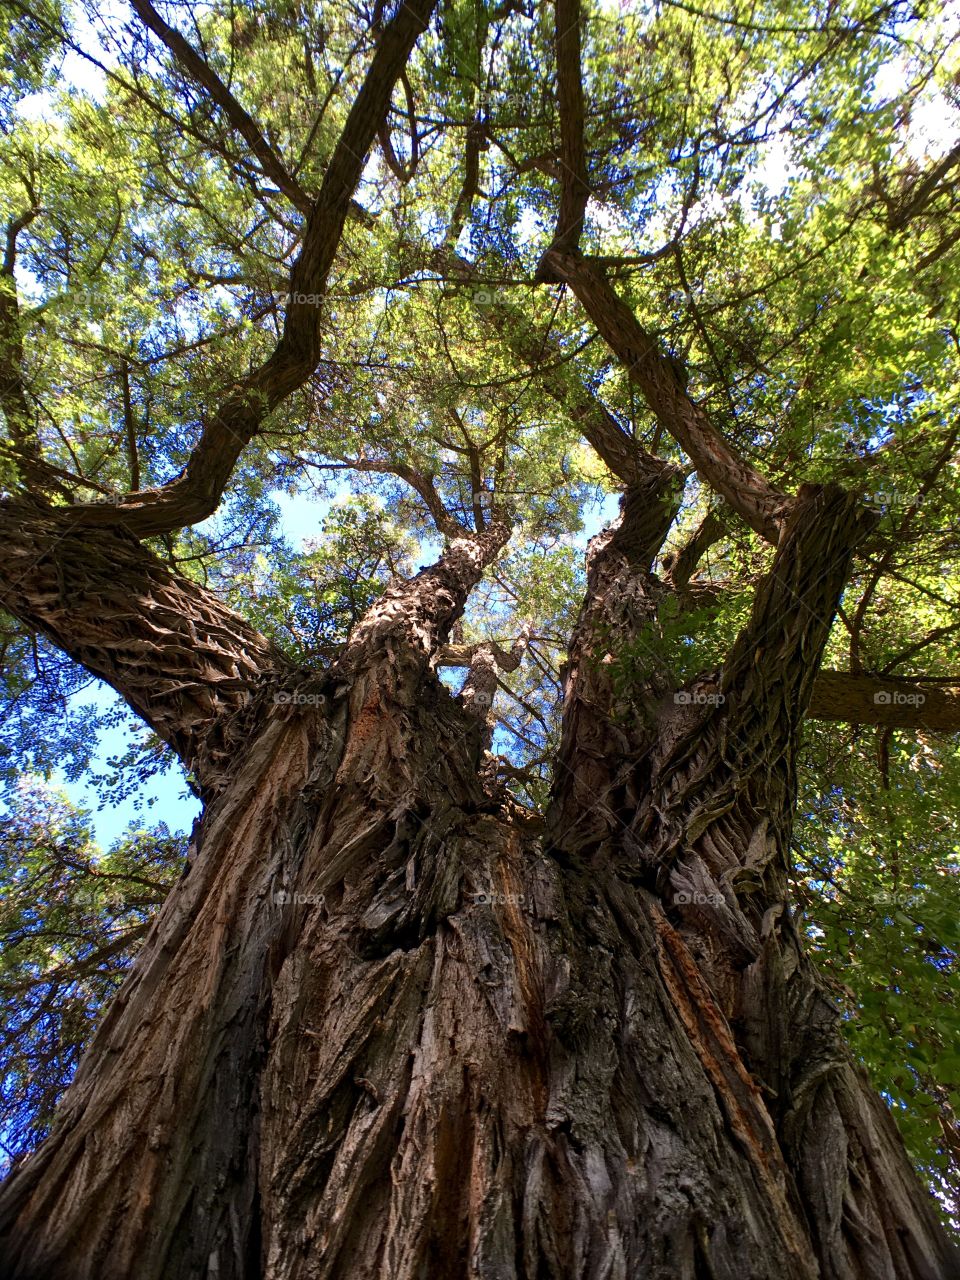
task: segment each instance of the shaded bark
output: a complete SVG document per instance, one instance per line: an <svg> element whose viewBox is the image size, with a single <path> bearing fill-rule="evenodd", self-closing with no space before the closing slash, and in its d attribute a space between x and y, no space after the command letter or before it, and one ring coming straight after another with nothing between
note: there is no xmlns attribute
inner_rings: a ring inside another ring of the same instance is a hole
<svg viewBox="0 0 960 1280"><path fill-rule="evenodd" d="M219 1280L456 1277L593 1278L950 1277L955 1265L890 1119L842 1050L834 1008L822 994L791 925L785 887L795 738L851 552L868 516L839 490L802 490L770 575L726 667L681 692L722 691L726 702L681 701L643 635L663 585L650 569L676 508L676 469L660 463L626 494L621 524L593 542L585 601L572 646L555 794L544 832L483 773L484 723L439 684L432 669L468 593L507 537L501 526L452 542L440 563L384 595L357 628L337 665L295 688L266 684L252 700L248 741L196 831L188 873L164 906L141 957L88 1052L47 1140L0 1192L0 1257L11 1280L215 1277ZM633 665L625 681L617 665L628 648Z"/></svg>
<svg viewBox="0 0 960 1280"><path fill-rule="evenodd" d="M939 1228L930 1198L916 1183L894 1124L843 1047L836 1010L821 987L792 923L787 891L790 827L796 792L793 761L798 730L853 549L872 523L855 499L838 490L809 488L801 491L752 615L723 668L673 692L643 636L656 605L658 583L638 565L632 571L614 536L596 547L589 596L572 651L565 717L578 716L547 825L552 846L587 883L592 920L605 919L610 941L619 934L620 990L653 985L684 1030L644 1031L646 1045L622 1056L621 1066L628 1098L689 1096L733 1139L734 1161L716 1169L714 1182L738 1208L736 1222L708 1212L700 1237L703 1260L681 1274L822 1276L953 1276L959 1265ZM609 635L625 647L635 640L639 666L620 693ZM703 1073L691 1081L659 1051L664 1043L687 1045ZM713 1150L685 1116L670 1116L669 1136L688 1130L682 1149ZM665 1224L666 1204L646 1203L643 1212ZM686 1228L692 1257L698 1232L692 1214ZM656 956L654 979L641 962ZM648 1274L668 1274L661 1258ZM755 1271L742 1266L746 1246ZM618 737L618 754L603 742Z"/></svg>
<svg viewBox="0 0 960 1280"><path fill-rule="evenodd" d="M164 905L135 968L98 1030L42 1148L7 1182L0 1207L4 1275L78 1277L257 1276L261 1247L269 1249L269 1185L259 1183L261 1130L271 1155L270 1107L281 1099L261 1096L260 1082L276 1032L268 1028L285 1017L285 962L298 966L311 929L330 920L328 944L361 942L370 932L347 911L303 909L298 894L348 894L346 878L392 847L415 781L410 731L425 721L433 759L470 793L474 809L485 800L476 777L477 728L467 716L445 727L437 708L452 704L430 669L430 658L460 611L467 593L505 540L506 531L500 526L473 540L454 543L439 564L381 598L360 625L335 670L290 693L273 681L252 700L248 745L235 756L230 784L210 803L194 835L187 873ZM432 927L418 899L407 910L409 928ZM397 921L373 928L389 936Z"/></svg>
<svg viewBox="0 0 960 1280"><path fill-rule="evenodd" d="M109 683L164 741L173 748L206 797L224 784L248 730L242 717L259 682L283 671L286 663L270 643L212 593L169 569L121 528L90 530L77 526L70 508L49 509L7 499L0 501L0 537L5 551L0 564L0 605L29 628L40 633L93 674Z"/></svg>
<svg viewBox="0 0 960 1280"><path fill-rule="evenodd" d="M817 676L807 714L812 718L860 724L870 724L913 730L954 733L960 732L960 685L943 685L917 677L896 677L823 670Z"/></svg>
<svg viewBox="0 0 960 1280"><path fill-rule="evenodd" d="M562 176L560 204L556 230L551 249L560 254L577 253L590 192L584 136L584 97L581 76L581 17L579 0L555 0L555 53L557 69L557 90L561 136L561 151L560 160Z"/></svg>
<svg viewBox="0 0 960 1280"><path fill-rule="evenodd" d="M36 416L30 405L25 377L25 366L18 288L15 273L18 237L34 220L40 212L39 206L35 204L18 217L11 218L6 225L2 259L0 263L0 407L9 437L6 447L12 454L15 467L23 483L40 492L54 491L57 487L50 472L43 465L36 429Z"/></svg>

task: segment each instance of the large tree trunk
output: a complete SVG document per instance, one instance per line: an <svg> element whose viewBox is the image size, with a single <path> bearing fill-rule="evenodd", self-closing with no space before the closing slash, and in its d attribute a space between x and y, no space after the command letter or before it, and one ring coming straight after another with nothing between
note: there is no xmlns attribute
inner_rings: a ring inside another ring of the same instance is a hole
<svg viewBox="0 0 960 1280"><path fill-rule="evenodd" d="M802 493L748 624L723 672L697 683L680 702L645 638L662 585L649 568L672 514L673 469L651 467L628 494L621 528L594 541L586 600L572 646L555 795L544 825L517 810L485 768L483 718L440 686L432 665L469 591L506 537L500 527L453 543L441 561L373 607L335 667L292 688L266 683L238 709L249 737L195 832L189 869L166 904L132 974L95 1037L45 1144L15 1172L0 1197L2 1274L13 1280L404 1278L716 1278L910 1277L937 1280L960 1274L890 1118L844 1052L835 1018L791 924L786 885L795 738L863 514L838 490Z"/></svg>

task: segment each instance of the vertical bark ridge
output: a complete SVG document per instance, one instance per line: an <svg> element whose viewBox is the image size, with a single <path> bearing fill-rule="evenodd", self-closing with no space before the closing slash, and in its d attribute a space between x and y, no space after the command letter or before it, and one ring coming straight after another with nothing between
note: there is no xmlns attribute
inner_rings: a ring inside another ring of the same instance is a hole
<svg viewBox="0 0 960 1280"><path fill-rule="evenodd" d="M588 596L572 646L565 707L573 766L559 776L548 824L552 852L576 874L590 874L598 901L621 902L617 917L627 937L623 881L643 886L637 905L653 931L659 979L723 1119L752 1170L736 1191L746 1209L759 1187L783 1247L802 1273L804 1256L815 1275L952 1276L958 1266L894 1127L843 1047L834 1007L819 986L791 921L787 890L790 823L795 797L794 756L797 736L854 548L871 526L871 517L854 497L832 487L802 489L783 533L772 570L757 592L750 620L720 672L707 673L674 699L651 651L646 672L632 672L628 697L618 688L610 635L627 648L655 616L659 584L650 574L615 559L613 538L599 539L588 574ZM724 1245L709 1239L697 1246L710 1267L723 1267ZM642 1061L645 1074L664 1083L662 1064L650 1061L648 1048ZM642 688L640 713L631 700Z"/></svg>
<svg viewBox="0 0 960 1280"><path fill-rule="evenodd" d="M108 1010L59 1108L50 1136L6 1183L0 1196L0 1252L5 1276L45 1280L114 1280L216 1274L219 1278L244 1276L256 1193L257 1077L262 1052L271 948L278 945L283 919L270 899L305 817L297 796L321 743L311 742L302 721L275 718L258 738L229 790L209 807L195 834L189 869L162 908L133 970Z"/></svg>
<svg viewBox="0 0 960 1280"><path fill-rule="evenodd" d="M565 686L561 742L556 763L553 797L547 819L549 828L568 833L577 829L579 842L587 843L591 830L601 834L623 823L617 812L623 801L610 798L620 785L632 786L620 765L641 757L652 730L640 708L646 703L657 704L668 690L663 670L657 662L642 661L642 670L631 671L630 706L622 715L616 710L622 681L617 681L625 651L654 620L661 584L649 570L678 508L682 475L675 467L646 458L644 475L624 491L618 525L592 538L587 557L587 595L572 638ZM569 847L568 834L560 843Z"/></svg>
<svg viewBox="0 0 960 1280"><path fill-rule="evenodd" d="M501 546L505 530L453 543L440 563L378 600L331 671L304 683L295 702L260 694L255 731L230 785L207 807L190 867L84 1061L51 1136L0 1195L0 1251L10 1280L162 1280L421 1280L425 1276L537 1280L746 1280L950 1276L952 1263L888 1118L863 1089L841 1048L833 1011L818 989L787 922L740 887L729 893L726 934L673 901L671 876L724 841L749 865L744 823L762 801L758 768L741 811L728 805L695 831L693 794L669 785L673 769L699 770L719 783L724 764L720 720L701 709L683 732L644 707L670 694L654 654L625 704L604 654L646 627L661 586L649 568L674 510L670 467L627 495L621 527L596 539L568 680L566 709L583 723L581 742L566 739L567 781L559 780L546 840L481 779L478 719L437 681L432 667L467 594ZM757 628L776 623L787 647L812 643L826 623L814 604L816 549L857 524L844 498L818 490L784 547L729 667L741 684L753 678ZM629 828L655 778L666 829L685 831L667 866L644 863L657 831ZM745 731L791 735L802 711L803 682L772 729L777 682L766 682L767 709L746 708ZM774 1068L793 1091L774 1098ZM569 780L591 768L589 792ZM789 1044L774 1034L779 1018L793 1033ZM780 882L758 875L759 896Z"/></svg>
<svg viewBox="0 0 960 1280"><path fill-rule="evenodd" d="M475 808L489 802L469 764L477 752L476 726L461 714L452 744L437 723L453 701L432 674L431 660L477 579L506 540L507 530L500 528L453 544L442 561L378 601L357 629L336 672L313 679L296 703L266 687L252 698L250 740L242 755L237 741L231 781L209 805L198 828L187 873L167 900L127 982L112 1005L69 1089L49 1138L6 1185L0 1198L0 1246L6 1275L36 1279L54 1274L67 1280L213 1275L222 1280L261 1273L252 1227L259 1189L260 1077L274 982L315 915L328 916L320 896L299 891L320 870L321 889L343 893L343 878L378 845L401 848L403 824L418 821L409 797L408 725L424 706L434 718L432 745L438 767L446 764L442 746L458 749L458 785ZM407 907L405 918L372 921L362 935L424 933L444 910L443 884ZM47 626L55 631L59 603L45 579L34 589ZM182 594L184 632L195 638L203 600ZM164 615L166 578L159 571L151 576L150 619ZM143 559L143 552L130 538L105 532L110 551ZM114 648L126 654L128 615L119 614ZM99 1198L94 1214L86 1191ZM82 652L93 666L99 652Z"/></svg>

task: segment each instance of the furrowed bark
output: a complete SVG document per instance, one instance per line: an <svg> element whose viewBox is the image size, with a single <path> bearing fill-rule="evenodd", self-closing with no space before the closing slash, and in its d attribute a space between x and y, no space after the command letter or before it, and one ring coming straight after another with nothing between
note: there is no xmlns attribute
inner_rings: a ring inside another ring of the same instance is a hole
<svg viewBox="0 0 960 1280"><path fill-rule="evenodd" d="M630 728L612 713L616 697L615 673L626 649L654 620L660 593L650 570L678 508L682 476L677 468L662 463L649 466L645 482L632 486L623 494L620 524L592 539L587 557L588 593L571 642L564 696L562 736L557 762L554 800L549 818L554 827L570 832L583 828L596 834L619 826L620 818L607 805L606 796L613 784L610 770L620 758L631 755ZM634 698L659 700L667 690L661 671L645 666L631 673Z"/></svg>
<svg viewBox="0 0 960 1280"><path fill-rule="evenodd" d="M285 669L284 659L265 638L203 587L171 571L122 529L79 529L69 508L47 509L9 500L0 501L0 541L5 549L0 565L0 606L113 687L177 754L205 796L224 784L244 732L242 714L259 682Z"/></svg>
<svg viewBox="0 0 960 1280"><path fill-rule="evenodd" d="M663 751L660 711L673 689L661 657L648 641L663 585L649 570L666 528L650 521L651 497L657 494L669 524L671 476L665 473L642 504L626 502L619 530L595 538L589 559L587 596L572 642L564 708L564 736L547 828L547 853L564 867L565 898L573 936L583 939L570 957L566 998L571 1023L550 1023L567 1058L566 1077L577 1082L568 1112L574 1148L601 1162L618 1209L589 1273L652 1276L817 1276L807 1240L802 1210L765 1105L694 955L677 930L675 915L630 826L654 784L657 758ZM599 1217L602 1204L595 1201L580 1212Z"/></svg>
<svg viewBox="0 0 960 1280"><path fill-rule="evenodd" d="M653 1031L622 1065L619 1098L645 1096L628 1072L637 1071L649 1096L661 1098L696 1089L677 1053L677 1024L702 1073L698 1101L734 1139L735 1161L716 1171L713 1187L739 1206L739 1231L763 1227L748 1249L757 1275L940 1277L956 1275L958 1263L912 1170L892 1120L842 1046L836 1010L824 992L793 928L786 891L790 824L795 795L793 757L797 733L854 546L870 527L861 503L836 489L802 489L769 576L758 592L751 619L720 673L711 673L672 694L654 647L644 643L658 585L643 571L627 577L611 540L596 550L585 608L571 654L565 714L595 727L571 731L570 769L558 778L548 829L552 847L586 883L594 930L598 917L625 941L617 960L620 989L634 993L652 982L642 960L656 956L655 990L677 1019L672 1031ZM738 1274L728 1220L709 1214L699 1237L705 1275ZM638 667L619 693L615 659L604 633L636 647ZM700 1142L688 1117L671 1115L668 1130L687 1151ZM620 738L619 760L606 746L594 751L602 730ZM653 1199L643 1214L663 1221L664 1207ZM659 1049L666 1038L675 1048L667 1064ZM697 1240L697 1222L692 1212L685 1230Z"/></svg>
<svg viewBox="0 0 960 1280"><path fill-rule="evenodd" d="M476 539L454 542L439 564L382 597L358 626L337 668L292 692L271 684L257 692L247 717L248 743L237 744L230 784L210 803L195 833L187 873L167 900L127 982L98 1030L60 1110L50 1137L7 1183L0 1197L0 1257L4 1276L77 1280L207 1276L223 1278L294 1274L261 1269L261 1253L287 1224L272 1204L270 1179L259 1183L261 1134L269 1156L292 1135L272 1128L271 1117L285 1095L260 1095L261 1072L278 1046L268 1036L271 1017L282 1024L289 1015L287 974L303 963L305 940L319 927L329 949L346 945L348 955L370 936L405 936L406 925L390 918L365 924L337 906L363 867L384 880L385 899L396 893L392 859L404 823L427 817L426 794L405 818L407 799L418 791L416 747L425 731L431 765L439 770L435 803L443 822L445 783L469 796L472 812L488 803L476 775L479 728L465 715L444 719L453 703L432 674L431 661L473 585L507 538L506 529L494 526ZM363 995L383 965L362 962L345 1016L363 1019ZM298 893L330 893L330 906L306 912ZM424 821L427 854L435 857L439 847ZM298 1023L297 1045L311 1044ZM409 925L416 931L420 899Z"/></svg>
<svg viewBox="0 0 960 1280"><path fill-rule="evenodd" d="M30 407L24 375L25 368L18 289L15 273L18 237L34 220L40 212L39 207L32 207L16 218L11 219L6 226L3 258L0 262L0 407L7 429L14 463L25 487L35 492L43 493L56 487L49 472L43 467L33 414Z"/></svg>
<svg viewBox="0 0 960 1280"><path fill-rule="evenodd" d="M677 706L657 655L636 645L638 666L625 686L616 673L616 654L642 637L659 588L650 568L676 507L676 470L664 464L626 494L621 527L596 539L568 683L563 759L546 839L483 774L483 722L440 686L432 670L468 593L507 536L501 527L452 543L441 563L378 600L332 669L293 688L264 687L254 700L247 743L196 832L188 872L165 904L137 965L95 1038L47 1140L0 1192L0 1261L9 1280L172 1280L200 1276L228 1280L420 1280L424 1276L680 1280L952 1275L950 1256L884 1110L865 1090L839 1046L833 1009L820 995L780 906L791 770L775 758L752 762L730 800L727 715L698 702ZM834 492L802 494L775 567L724 677L739 750L789 751L812 677L790 677L779 695L779 660L816 659L861 517ZM734 866L721 910L676 900L677 885L715 883L721 866ZM752 663L763 636L771 645L768 668Z"/></svg>
<svg viewBox="0 0 960 1280"><path fill-rule="evenodd" d="M260 1275L257 1196L258 1083L272 959L281 948L285 921L270 899L307 820L300 794L314 766L336 756L336 744L322 725L268 706L252 747L235 762L231 784L207 810L190 846L188 870L163 905L130 975L100 1025L57 1112L49 1137L0 1189L0 1269L5 1276L38 1280L149 1280Z"/></svg>

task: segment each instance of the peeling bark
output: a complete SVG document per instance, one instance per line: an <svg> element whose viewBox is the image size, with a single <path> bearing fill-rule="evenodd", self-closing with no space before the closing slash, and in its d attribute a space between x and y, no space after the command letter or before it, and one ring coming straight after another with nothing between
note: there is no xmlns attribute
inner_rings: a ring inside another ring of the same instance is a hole
<svg viewBox="0 0 960 1280"><path fill-rule="evenodd" d="M289 693L268 682L251 700L248 740L196 831L188 872L165 904L134 970L96 1036L47 1140L0 1192L0 1259L10 1280L181 1280L419 1280L423 1277L784 1280L951 1277L956 1265L889 1118L843 1051L835 1017L792 929L785 891L794 741L863 511L836 489L803 491L750 621L723 671L697 684L724 693L725 703L681 702L652 654L623 682L616 673L619 651L641 637L662 586L650 568L676 507L676 470L661 464L626 494L621 525L595 539L568 678L561 764L544 834L483 774L483 723L439 684L433 669L469 591L507 538L502 527L453 541L440 562L376 602L335 666Z"/></svg>

